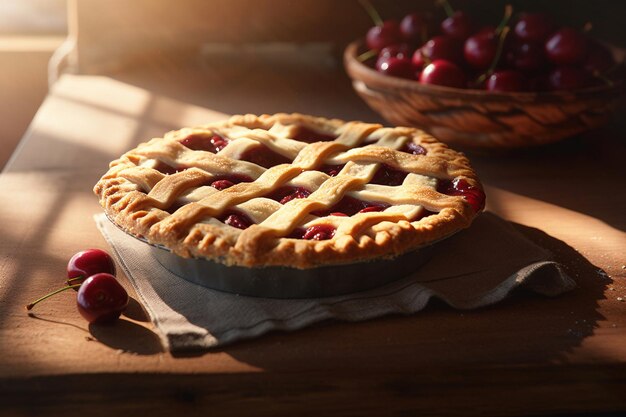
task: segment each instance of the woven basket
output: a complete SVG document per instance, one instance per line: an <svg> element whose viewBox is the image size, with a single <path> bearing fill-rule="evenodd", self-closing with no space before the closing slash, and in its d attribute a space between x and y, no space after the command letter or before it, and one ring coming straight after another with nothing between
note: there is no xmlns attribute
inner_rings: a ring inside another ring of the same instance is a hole
<svg viewBox="0 0 626 417"><path fill-rule="evenodd" d="M528 147L551 143L601 126L608 122L621 97L623 84L600 86L571 92L567 91L532 93L489 93L484 91L460 89L420 84L416 81L382 75L356 59L359 52L363 52L360 43L354 42L347 47L344 54L344 65L356 91L370 107L394 125L420 127L448 144L473 149L499 149Z"/></svg>

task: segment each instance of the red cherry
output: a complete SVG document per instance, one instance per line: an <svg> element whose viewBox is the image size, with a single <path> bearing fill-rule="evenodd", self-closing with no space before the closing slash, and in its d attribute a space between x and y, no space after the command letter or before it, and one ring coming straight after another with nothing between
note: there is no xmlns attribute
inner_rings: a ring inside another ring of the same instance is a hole
<svg viewBox="0 0 626 417"><path fill-rule="evenodd" d="M224 180L226 179L222 180L218 180L211 183L211 186L221 191L234 185L234 183L228 180Z"/></svg>
<svg viewBox="0 0 626 417"><path fill-rule="evenodd" d="M392 186L396 186L401 185L408 174L407 172L396 170L385 164L381 164L380 166L371 180L371 184L376 184Z"/></svg>
<svg viewBox="0 0 626 417"><path fill-rule="evenodd" d="M446 181L440 180L437 189L438 192L448 195L457 196L463 196L464 198L476 212L482 211L485 205L485 199L486 201L485 193L479 188L471 185L464 179L457 178L452 181Z"/></svg>
<svg viewBox="0 0 626 417"><path fill-rule="evenodd" d="M390 45L385 47L379 52L378 56L379 58L384 57L409 58L407 59L411 58L414 52L415 48L410 45L406 43L400 43L402 44Z"/></svg>
<svg viewBox="0 0 626 417"><path fill-rule="evenodd" d="M369 210L365 211L380 211L386 209L390 205L380 202L372 202L360 200L349 196L344 196L339 202L332 207L326 210L316 211L310 213L312 214L321 217L332 215L336 215L337 212L347 216L352 216L360 212L365 209ZM380 209L368 209L370 207L376 207Z"/></svg>
<svg viewBox="0 0 626 417"><path fill-rule="evenodd" d="M422 47L415 51L413 58L413 63L416 68L421 68L431 62L437 60L446 60L455 63L460 63L463 59L463 44L456 39L449 36L435 36L435 37L426 42Z"/></svg>
<svg viewBox="0 0 626 417"><path fill-rule="evenodd" d="M497 28L495 26L491 25L486 25L488 26L484 26L477 31L477 32L473 34L473 36L480 35L490 35L495 36Z"/></svg>
<svg viewBox="0 0 626 417"><path fill-rule="evenodd" d="M588 51L588 40L586 36L580 32L572 28L565 27L550 36L545 45L545 50L547 58L553 63L559 65L575 65L581 62L586 58Z"/></svg>
<svg viewBox="0 0 626 417"><path fill-rule="evenodd" d="M508 91L508 92L523 91L527 90L527 82L524 76L521 72L513 70L504 70L500 71L497 71L490 75L486 82L485 87L486 91L499 91L503 92Z"/></svg>
<svg viewBox="0 0 626 417"><path fill-rule="evenodd" d="M324 165L320 167L319 166L318 170L325 173L330 176L333 177L339 174L339 172L343 169L344 165Z"/></svg>
<svg viewBox="0 0 626 417"><path fill-rule="evenodd" d="M315 225L307 228L302 237L302 239L309 240L316 240L318 241L331 239L334 235L336 230L332 225L322 224L318 224L320 225Z"/></svg>
<svg viewBox="0 0 626 417"><path fill-rule="evenodd" d="M441 24L441 29L443 33L459 40L463 41L473 34L475 30L474 22L470 16L462 11L456 11L453 15L443 20Z"/></svg>
<svg viewBox="0 0 626 417"><path fill-rule="evenodd" d="M152 168L162 173L167 175L171 175L176 173L181 172L189 168L189 167L181 165L174 167L162 161L158 161Z"/></svg>
<svg viewBox="0 0 626 417"><path fill-rule="evenodd" d="M426 66L420 75L419 81L424 84L428 84L444 86L456 88L463 88L466 84L466 78L464 72L455 64L451 62L443 60L437 60Z"/></svg>
<svg viewBox="0 0 626 417"><path fill-rule="evenodd" d="M87 278L79 288L77 296L77 307L80 314L90 323L109 323L117 319L129 303L129 298L127 292L115 278L113 275L106 273L98 273Z"/></svg>
<svg viewBox="0 0 626 417"><path fill-rule="evenodd" d="M387 20L382 23L382 25L371 27L366 34L366 44L369 49L376 50L380 50L384 47L402 42L403 37L400 31L400 28L397 22L392 20Z"/></svg>
<svg viewBox="0 0 626 417"><path fill-rule="evenodd" d="M471 36L465 41L464 48L464 57L468 64L474 68L480 70L485 70L491 66L496 56L498 48L498 39L493 32L492 33L485 32Z"/></svg>
<svg viewBox="0 0 626 417"><path fill-rule="evenodd" d="M252 182L252 178L248 177L244 175L221 175L215 177L212 181L210 185L215 188L221 191L234 185L243 182Z"/></svg>
<svg viewBox="0 0 626 417"><path fill-rule="evenodd" d="M426 15L419 13L409 13L400 21L400 32L406 41L416 43L424 42L428 35L431 29L430 27L431 21Z"/></svg>
<svg viewBox="0 0 626 417"><path fill-rule="evenodd" d="M226 138L216 135L209 136L197 134L193 134L188 136L184 139L180 141L181 144L190 149L195 150L200 150L215 153L219 152L227 146L229 142Z"/></svg>
<svg viewBox="0 0 626 417"><path fill-rule="evenodd" d="M218 219L228 225L237 228L242 229L246 229L254 223L250 218L244 214L233 210L225 213Z"/></svg>
<svg viewBox="0 0 626 417"><path fill-rule="evenodd" d="M378 57L378 59L375 66L377 71L385 75L403 78L414 78L414 72L413 66L410 59L404 58L399 58L391 56L387 57Z"/></svg>
<svg viewBox="0 0 626 417"><path fill-rule="evenodd" d="M408 141L399 151L415 155L424 155L428 152L427 151L424 147L411 141Z"/></svg>
<svg viewBox="0 0 626 417"><path fill-rule="evenodd" d="M548 79L550 89L555 90L574 90L583 88L589 86L590 80L588 74L583 70L576 67L565 66L563 67L557 67L550 72Z"/></svg>
<svg viewBox="0 0 626 417"><path fill-rule="evenodd" d="M591 74L603 74L615 65L615 60L611 51L605 46L598 42L592 42L588 55L582 64L582 67Z"/></svg>
<svg viewBox="0 0 626 417"><path fill-rule="evenodd" d="M67 265L67 285L80 284L88 277L97 273L108 273L112 275L116 275L116 269L115 264L111 256L106 252L100 249L88 249L74 254L70 259Z"/></svg>
<svg viewBox="0 0 626 417"><path fill-rule="evenodd" d="M383 210L387 207L382 206L374 205L370 205L360 210L358 213L378 212L384 211Z"/></svg>
<svg viewBox="0 0 626 417"><path fill-rule="evenodd" d="M279 202L282 204L285 204L290 201L296 199L307 198L311 193L310 191L302 187L282 187L275 191L271 194L267 196L269 198Z"/></svg>
<svg viewBox="0 0 626 417"><path fill-rule="evenodd" d="M530 42L544 42L555 29L554 23L549 15L542 13L526 13L521 16L514 28L514 32L517 38L523 41Z"/></svg>
<svg viewBox="0 0 626 417"><path fill-rule="evenodd" d="M532 42L513 42L509 47L505 55L505 61L510 66L521 71L528 72L532 72L540 70L546 66L546 59L543 46L541 44Z"/></svg>
<svg viewBox="0 0 626 417"><path fill-rule="evenodd" d="M258 145L247 149L240 157L240 160L254 163L265 168L270 168L276 165L293 162L288 158L275 152L263 145Z"/></svg>
<svg viewBox="0 0 626 417"><path fill-rule="evenodd" d="M321 142L332 141L337 139L337 136L323 132L321 132L314 130L300 124L296 129L291 138L295 140L308 143Z"/></svg>

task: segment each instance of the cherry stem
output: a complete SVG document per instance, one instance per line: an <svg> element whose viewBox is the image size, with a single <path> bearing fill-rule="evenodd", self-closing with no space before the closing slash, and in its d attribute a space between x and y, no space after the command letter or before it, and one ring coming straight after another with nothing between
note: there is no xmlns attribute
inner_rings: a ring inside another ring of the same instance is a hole
<svg viewBox="0 0 626 417"><path fill-rule="evenodd" d="M81 286L81 284L72 284L74 285L69 285L58 289L44 296L25 306L27 310L31 310L35 305L44 300L56 294L69 289L73 288L77 288Z"/></svg>
<svg viewBox="0 0 626 417"><path fill-rule="evenodd" d="M612 87L615 85L614 83L610 78L603 74L597 71L594 71L593 76L604 82L607 86Z"/></svg>
<svg viewBox="0 0 626 417"><path fill-rule="evenodd" d="M71 285L71 283L77 281L86 279L82 276L76 276L78 277L70 278L67 281L68 285Z"/></svg>
<svg viewBox="0 0 626 417"><path fill-rule="evenodd" d="M380 15L374 7L369 1L370 0L359 0L359 2L368 14L376 26L381 26L383 25L383 21Z"/></svg>
<svg viewBox="0 0 626 417"><path fill-rule="evenodd" d="M499 36L502 31L508 24L510 20L513 13L513 9L512 5L509 4L505 6L505 9L503 18L498 26L495 31L496 36Z"/></svg>
<svg viewBox="0 0 626 417"><path fill-rule="evenodd" d="M452 17L454 14L454 9L451 5L448 0L436 0L436 4L442 7L447 16L448 17Z"/></svg>
<svg viewBox="0 0 626 417"><path fill-rule="evenodd" d="M426 65L430 65L432 62L432 60L424 54L424 52L420 47L419 51L420 55L421 56L423 60Z"/></svg>
<svg viewBox="0 0 626 417"><path fill-rule="evenodd" d="M491 64L487 71L480 75L474 83L479 86L481 84L493 73L501 57L504 46L504 42L510 30L509 26L505 26L499 34L498 45L494 59Z"/></svg>
<svg viewBox="0 0 626 417"><path fill-rule="evenodd" d="M374 57L379 53L375 50L370 49L356 57L359 62L364 62Z"/></svg>

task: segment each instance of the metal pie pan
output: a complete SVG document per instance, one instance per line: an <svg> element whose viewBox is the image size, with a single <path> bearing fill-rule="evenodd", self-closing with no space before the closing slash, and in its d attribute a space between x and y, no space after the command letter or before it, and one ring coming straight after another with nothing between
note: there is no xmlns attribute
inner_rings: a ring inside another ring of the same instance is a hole
<svg viewBox="0 0 626 417"><path fill-rule="evenodd" d="M389 259L382 259L350 264L324 266L307 269L300 269L276 266L257 268L249 268L237 266L228 266L210 260L198 258L183 258L161 247L152 245L152 252L159 263L171 272L188 281L216 290L248 296L285 299L290 298L317 298L334 296L359 292L375 288L407 276L416 270L430 258L431 250L430 246Z"/></svg>
<svg viewBox="0 0 626 417"><path fill-rule="evenodd" d="M377 259L355 263L323 266L305 269L276 266L253 268L237 266L229 266L203 258L184 258L172 252L166 247L148 242L145 238L134 235L126 231L109 218L109 220L128 235L150 246L153 256L165 268L180 278L211 289L236 294L256 297L286 299L318 298L349 294L369 290L392 282L409 275L430 259L432 252L432 244L417 249L394 258Z"/></svg>

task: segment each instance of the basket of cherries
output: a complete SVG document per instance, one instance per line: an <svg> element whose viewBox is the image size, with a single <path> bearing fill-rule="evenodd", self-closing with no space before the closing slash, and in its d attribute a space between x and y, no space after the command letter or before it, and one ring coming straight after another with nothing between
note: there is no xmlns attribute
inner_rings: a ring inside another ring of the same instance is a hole
<svg viewBox="0 0 626 417"><path fill-rule="evenodd" d="M376 111L393 124L421 127L446 143L474 149L529 147L557 141L603 125L608 122L621 97L623 84L622 51L611 48L589 35L590 24L580 30L569 26L559 26L553 17L544 13L513 13L512 7L506 6L502 20L493 25L480 26L469 13L453 9L446 0L438 2L446 12L447 17L437 23L426 13L409 13L400 20L382 20L369 2L362 3L376 24L369 29L364 37L350 44L344 52L344 64L356 92Z"/></svg>

